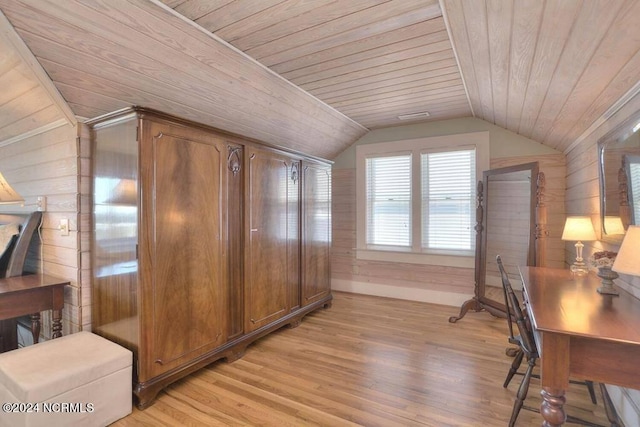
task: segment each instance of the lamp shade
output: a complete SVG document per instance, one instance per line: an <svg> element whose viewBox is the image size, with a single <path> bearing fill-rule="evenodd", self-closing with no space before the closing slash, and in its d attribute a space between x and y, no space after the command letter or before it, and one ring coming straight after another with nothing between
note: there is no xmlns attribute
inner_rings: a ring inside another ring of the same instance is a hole
<svg viewBox="0 0 640 427"><path fill-rule="evenodd" d="M2 174L0 172L0 204L7 204L20 203L25 201L8 183Z"/></svg>
<svg viewBox="0 0 640 427"><path fill-rule="evenodd" d="M640 276L640 226L636 226L630 225L626 233L621 246L611 269L619 273L637 276Z"/></svg>
<svg viewBox="0 0 640 427"><path fill-rule="evenodd" d="M604 230L607 235L621 235L625 234L625 230L621 218L617 216L605 216L604 221Z"/></svg>
<svg viewBox="0 0 640 427"><path fill-rule="evenodd" d="M114 189L113 192L106 202L112 204L132 206L135 206L137 202L137 182L132 179L121 179Z"/></svg>
<svg viewBox="0 0 640 427"><path fill-rule="evenodd" d="M562 240L573 241L590 241L597 240L594 228L590 217L586 216L569 216L566 220L562 236Z"/></svg>

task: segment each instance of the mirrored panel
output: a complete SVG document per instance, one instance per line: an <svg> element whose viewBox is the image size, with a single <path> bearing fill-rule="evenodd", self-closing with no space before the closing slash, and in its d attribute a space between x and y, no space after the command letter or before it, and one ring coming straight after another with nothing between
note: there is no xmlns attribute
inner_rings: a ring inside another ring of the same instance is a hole
<svg viewBox="0 0 640 427"><path fill-rule="evenodd" d="M481 275L476 278L481 291L481 301L496 308L502 308L504 301L501 279L495 257L500 254L514 290L522 289L517 265L535 265L535 201L538 167L537 162L503 168L484 171L485 203L483 250L480 261L484 264L480 268Z"/></svg>
<svg viewBox="0 0 640 427"><path fill-rule="evenodd" d="M475 297L462 305L459 315L450 317L449 321L453 323L460 319L470 310L480 311L485 310L497 316L506 316L501 277L495 257L500 255L512 285L517 292L522 289L518 266L533 266L537 264L536 232L538 228L543 229L546 224L546 212L542 204L537 205L536 201L541 194L543 175L539 171L537 162L483 171L483 181L479 182L477 190L476 227ZM545 219L543 225L537 218L536 212L539 208L538 214Z"/></svg>
<svg viewBox="0 0 640 427"><path fill-rule="evenodd" d="M530 169L488 175L486 180L485 197L486 204L485 255L485 298L495 301L503 302L502 282L495 256L500 255L514 289L518 290L522 288L517 266L533 265L535 261L533 244L533 214L532 181L535 177Z"/></svg>
<svg viewBox="0 0 640 427"><path fill-rule="evenodd" d="M602 233L602 239L612 243L620 243L625 231L630 224L639 224L640 218L640 113L633 116L598 141L598 154L600 185L600 197Z"/></svg>

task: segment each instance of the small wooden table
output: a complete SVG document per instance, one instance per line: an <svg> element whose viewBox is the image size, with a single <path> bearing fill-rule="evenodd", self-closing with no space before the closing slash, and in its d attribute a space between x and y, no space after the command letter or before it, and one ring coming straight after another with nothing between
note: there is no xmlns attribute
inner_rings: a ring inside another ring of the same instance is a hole
<svg viewBox="0 0 640 427"><path fill-rule="evenodd" d="M57 277L46 275L34 274L0 279L0 320L9 319L24 315L30 315L34 344L38 342L40 331L40 312L46 310L52 310L52 338L62 337L62 311L64 303L64 287L70 283Z"/></svg>
<svg viewBox="0 0 640 427"><path fill-rule="evenodd" d="M602 295L597 292L601 281L592 273L585 276L575 275L568 270L536 267L519 267L523 282L525 303L535 331L541 359L542 404L541 413L544 419L543 426L559 426L565 422L566 414L563 407L566 401L565 393L571 376L640 390L640 370L637 365L640 360L640 300L620 289L620 296Z"/></svg>

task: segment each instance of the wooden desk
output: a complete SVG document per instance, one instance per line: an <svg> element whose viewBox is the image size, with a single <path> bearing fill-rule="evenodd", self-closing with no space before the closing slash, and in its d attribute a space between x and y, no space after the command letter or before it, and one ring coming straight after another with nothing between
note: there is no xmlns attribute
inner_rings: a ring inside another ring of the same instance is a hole
<svg viewBox="0 0 640 427"><path fill-rule="evenodd" d="M31 315L33 342L38 343L40 331L40 311L52 309L52 338L62 337L62 328L61 321L64 302L64 286L70 282L52 276L35 274L0 279L0 321L24 315Z"/></svg>
<svg viewBox="0 0 640 427"><path fill-rule="evenodd" d="M601 285L599 278L592 273L586 276L574 275L568 270L534 267L519 267L524 286L524 299L536 333L541 357L541 368L542 396L541 413L544 419L543 426L557 426L564 423L566 416L563 406L566 400L565 391L568 387L570 376L636 389L640 389L640 370L638 366L640 359L640 300L620 289L620 296L602 295L595 290Z"/></svg>

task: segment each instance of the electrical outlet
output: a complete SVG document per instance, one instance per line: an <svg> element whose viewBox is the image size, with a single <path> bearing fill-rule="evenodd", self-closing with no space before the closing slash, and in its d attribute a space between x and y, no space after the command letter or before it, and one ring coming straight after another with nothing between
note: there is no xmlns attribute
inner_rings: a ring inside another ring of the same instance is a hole
<svg viewBox="0 0 640 427"><path fill-rule="evenodd" d="M38 196L37 199L36 210L39 211L46 211L46 196Z"/></svg>
<svg viewBox="0 0 640 427"><path fill-rule="evenodd" d="M59 227L60 233L63 236L69 236L69 220L66 218L62 218L60 221Z"/></svg>

